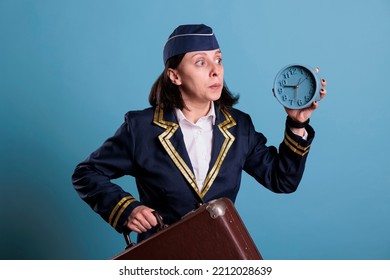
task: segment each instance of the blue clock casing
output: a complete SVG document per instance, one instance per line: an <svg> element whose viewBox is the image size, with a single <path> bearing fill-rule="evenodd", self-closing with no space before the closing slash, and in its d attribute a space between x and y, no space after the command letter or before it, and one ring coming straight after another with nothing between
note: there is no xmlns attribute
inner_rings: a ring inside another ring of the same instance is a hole
<svg viewBox="0 0 390 280"><path fill-rule="evenodd" d="M319 77L315 71L311 67L299 64L291 64L282 68L278 73L275 78L273 90L273 93L277 100L284 106L291 109L302 109L310 106L315 101L320 101L320 90L321 86Z"/></svg>

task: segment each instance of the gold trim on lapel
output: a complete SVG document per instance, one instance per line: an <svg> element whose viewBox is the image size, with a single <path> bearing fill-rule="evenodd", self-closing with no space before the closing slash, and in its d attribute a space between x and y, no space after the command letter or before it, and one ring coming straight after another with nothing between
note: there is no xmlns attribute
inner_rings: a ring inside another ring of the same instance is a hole
<svg viewBox="0 0 390 280"><path fill-rule="evenodd" d="M236 125L235 121L229 113L222 111L222 112L225 117L225 121L224 121L217 125L225 138L225 139L221 148L217 159L213 166L208 173L204 183L204 187L201 194L202 199L207 192L210 188L219 172L222 164L225 158L228 151L236 138L227 130Z"/></svg>
<svg viewBox="0 0 390 280"><path fill-rule="evenodd" d="M202 199L210 188L219 172L227 153L235 139L235 137L227 130L236 125L236 123L232 116L226 112L222 112L226 120L217 125L225 138L217 159L207 175L204 184L202 192L199 191L194 173L188 166L176 150L170 140L179 127L180 126L176 123L163 120L163 109L158 106L156 106L153 122L157 125L165 129L163 133L159 135L159 139L166 151L185 178L201 199Z"/></svg>
<svg viewBox="0 0 390 280"><path fill-rule="evenodd" d="M171 143L170 139L180 126L174 122L164 121L163 118L163 110L158 105L155 110L154 118L153 122L162 128L166 129L163 133L159 135L159 139L165 149L177 167L183 175L188 182L201 198L197 185L195 175L182 158Z"/></svg>

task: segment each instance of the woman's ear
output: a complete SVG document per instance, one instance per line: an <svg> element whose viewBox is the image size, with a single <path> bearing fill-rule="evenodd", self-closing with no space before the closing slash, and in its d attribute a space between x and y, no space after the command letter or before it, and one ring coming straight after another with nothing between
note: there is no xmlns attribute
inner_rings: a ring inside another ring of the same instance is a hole
<svg viewBox="0 0 390 280"><path fill-rule="evenodd" d="M181 85L181 80L179 75L176 69L169 68L167 72L168 76L173 84L177 85L177 86Z"/></svg>

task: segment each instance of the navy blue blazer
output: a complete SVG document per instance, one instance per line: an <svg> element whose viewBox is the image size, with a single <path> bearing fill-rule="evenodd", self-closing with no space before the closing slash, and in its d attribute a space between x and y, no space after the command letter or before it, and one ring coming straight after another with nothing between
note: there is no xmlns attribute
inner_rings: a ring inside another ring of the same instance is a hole
<svg viewBox="0 0 390 280"><path fill-rule="evenodd" d="M171 224L199 205L217 198L226 197L234 202L240 187L241 177L243 170L252 176L261 184L275 193L289 193L296 190L303 174L306 160L315 131L309 125L306 129L309 136L306 141L286 128L284 138L278 149L273 146L267 146L264 135L256 131L249 115L233 108L226 111L220 111L216 105L216 120L213 131L213 141L211 161L203 190L199 192L192 167L175 113L171 110L164 111L161 107L150 108L140 111L130 111L125 116L125 121L112 137L108 139L84 161L77 165L72 178L75 189L83 200L106 221L118 231L122 233L124 223L134 208L140 205L145 205L158 211L166 224ZM134 196L110 181L125 175L135 176L139 197L139 202ZM146 238L147 234L140 236L139 240Z"/></svg>

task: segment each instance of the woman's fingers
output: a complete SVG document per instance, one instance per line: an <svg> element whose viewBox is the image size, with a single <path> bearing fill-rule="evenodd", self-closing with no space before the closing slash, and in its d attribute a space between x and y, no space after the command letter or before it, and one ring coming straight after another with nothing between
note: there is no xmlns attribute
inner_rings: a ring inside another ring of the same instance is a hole
<svg viewBox="0 0 390 280"><path fill-rule="evenodd" d="M148 207L144 206L138 206L133 210L128 219L127 224L130 230L134 231L138 233L145 232L153 227L157 225L157 221L153 213L154 210Z"/></svg>

